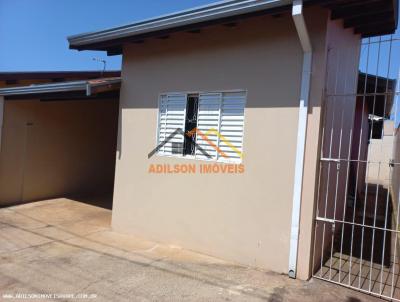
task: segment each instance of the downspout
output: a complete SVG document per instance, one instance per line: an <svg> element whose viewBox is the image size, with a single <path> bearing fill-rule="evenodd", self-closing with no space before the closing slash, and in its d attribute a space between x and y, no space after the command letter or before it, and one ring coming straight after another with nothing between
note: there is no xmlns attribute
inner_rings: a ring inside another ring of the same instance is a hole
<svg viewBox="0 0 400 302"><path fill-rule="evenodd" d="M303 15L303 0L293 0L292 16L300 41L303 51L303 61L301 81L301 89L299 107L299 117L298 126L295 171L293 195L292 216L289 262L289 277L296 278L299 234L300 212L302 191L304 160L306 143L306 139L308 112L308 103L310 91L312 60L312 48L311 43Z"/></svg>

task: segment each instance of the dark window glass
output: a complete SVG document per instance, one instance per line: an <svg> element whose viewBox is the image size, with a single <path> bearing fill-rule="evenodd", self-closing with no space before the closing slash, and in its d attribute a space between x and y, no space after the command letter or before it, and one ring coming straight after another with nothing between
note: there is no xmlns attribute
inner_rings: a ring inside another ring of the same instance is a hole
<svg viewBox="0 0 400 302"><path fill-rule="evenodd" d="M183 155L195 155L196 134L195 130L197 126L198 103L199 97L198 95L188 95L187 102L186 113L185 132L183 152Z"/></svg>
<svg viewBox="0 0 400 302"><path fill-rule="evenodd" d="M369 120L369 139L382 139L383 124L383 120L373 121Z"/></svg>

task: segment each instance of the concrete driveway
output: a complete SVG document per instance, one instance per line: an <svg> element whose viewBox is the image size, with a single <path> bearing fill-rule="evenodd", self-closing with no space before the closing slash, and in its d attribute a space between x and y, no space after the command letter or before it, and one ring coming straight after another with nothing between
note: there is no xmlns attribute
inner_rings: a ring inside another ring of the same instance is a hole
<svg viewBox="0 0 400 302"><path fill-rule="evenodd" d="M116 233L110 229L111 211L105 209L66 199L57 199L0 209L0 297L1 301L38 301L199 301L346 301L351 302L380 300L357 292L316 280L305 282L290 280L287 276L252 269L179 248L167 246L136 237Z"/></svg>

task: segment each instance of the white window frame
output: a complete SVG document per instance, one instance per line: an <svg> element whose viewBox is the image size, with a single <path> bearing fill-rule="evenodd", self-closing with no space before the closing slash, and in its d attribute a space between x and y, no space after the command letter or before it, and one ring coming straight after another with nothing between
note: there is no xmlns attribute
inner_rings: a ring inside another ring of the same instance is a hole
<svg viewBox="0 0 400 302"><path fill-rule="evenodd" d="M189 94L216 94L239 93L244 93L243 121L242 142L242 150L241 148L242 157L240 160L236 160L229 158L227 159L223 157L217 156L217 159L213 158L209 159L205 158L199 158L195 155L171 154L165 154L158 151L155 156L164 157L170 157L210 162L217 162L235 164L240 164L243 162L244 146L245 125L245 121L247 98L248 93L246 89L236 89L232 90L205 91L187 91L163 92L158 95L158 112L157 116L156 139L156 143L158 147L159 141L159 137L161 114L161 102L162 96L169 95L180 94L185 95L187 100ZM222 104L221 102L220 110L218 132L220 131L221 123L221 110ZM185 111L184 118L186 122L186 109ZM185 131L185 129L182 130ZM197 143L197 137L196 140ZM219 142L218 145L219 148Z"/></svg>

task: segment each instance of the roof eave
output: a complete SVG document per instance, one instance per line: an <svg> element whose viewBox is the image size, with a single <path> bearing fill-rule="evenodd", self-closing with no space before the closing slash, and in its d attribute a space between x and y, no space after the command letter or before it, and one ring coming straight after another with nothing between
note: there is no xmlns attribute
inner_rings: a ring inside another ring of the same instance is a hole
<svg viewBox="0 0 400 302"><path fill-rule="evenodd" d="M263 10L267 10L284 6L290 5L293 0L249 0L245 1L239 0L224 1L209 5L168 15L162 16L158 18L146 20L132 24L108 29L100 31L70 36L68 38L70 48L79 50L90 49L90 45L98 44L112 40L116 40L128 37L144 35L153 32L158 32L175 28L184 27L190 25L213 21Z"/></svg>
<svg viewBox="0 0 400 302"><path fill-rule="evenodd" d="M119 89L121 78L114 78L112 79L107 79L102 82L98 81L97 82L91 81L79 81L60 83L43 84L26 86L8 88L4 88L0 89L0 96L5 96L3 97L11 96L38 95L54 93L73 92L81 91L86 93L87 97L92 94L105 91L109 91Z"/></svg>
<svg viewBox="0 0 400 302"><path fill-rule="evenodd" d="M167 36L171 33L182 31L189 31L207 26L232 22L249 17L265 14L279 13L290 8L292 0L233 0L224 1L204 6L127 25L94 32L81 34L68 37L69 49L84 50L106 50L108 55L122 54L122 44L132 42L141 42L147 38ZM398 0L389 0L380 2L376 0L369 0L364 2L360 0L303 0L309 5L319 5L331 9L333 18L343 19L346 28L353 27L355 33L367 37L379 35L392 34L398 26ZM384 13L393 13L380 18L377 10L369 9L368 4L372 7L384 5ZM360 22L354 22L355 18L360 18ZM344 10L347 17L343 17Z"/></svg>

